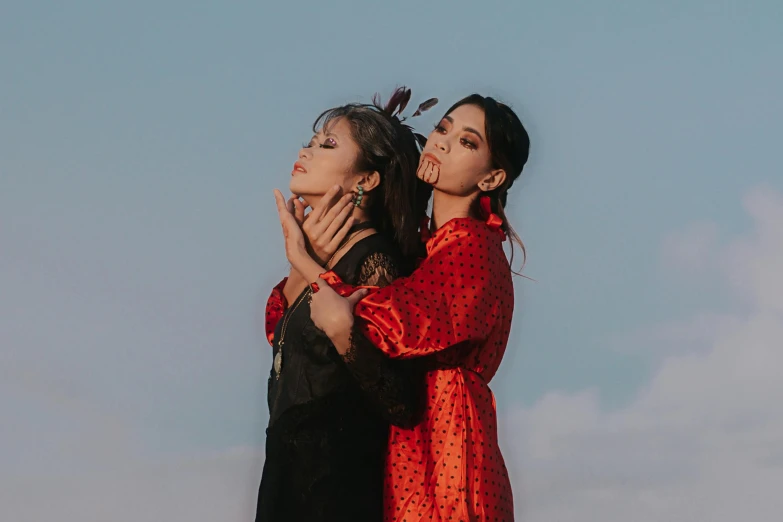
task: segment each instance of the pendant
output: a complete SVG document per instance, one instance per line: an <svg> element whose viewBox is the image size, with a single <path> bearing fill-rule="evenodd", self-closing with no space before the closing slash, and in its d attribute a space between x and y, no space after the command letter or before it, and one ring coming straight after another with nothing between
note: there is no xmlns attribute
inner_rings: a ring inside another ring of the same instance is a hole
<svg viewBox="0 0 783 522"><path fill-rule="evenodd" d="M273 365L274 370L277 377L278 379L279 377L281 372L282 366L282 350L279 348L277 353L274 358Z"/></svg>

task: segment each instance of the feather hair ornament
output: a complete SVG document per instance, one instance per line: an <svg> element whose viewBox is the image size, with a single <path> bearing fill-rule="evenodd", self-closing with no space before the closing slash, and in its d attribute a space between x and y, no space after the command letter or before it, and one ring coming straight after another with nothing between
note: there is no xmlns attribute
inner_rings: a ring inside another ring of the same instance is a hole
<svg viewBox="0 0 783 522"><path fill-rule="evenodd" d="M375 94L372 99L373 104L391 117L395 118L401 123L405 122L408 118L402 115L410 100L411 96L411 90L403 86L395 89L385 106L381 104L379 93ZM411 117L419 116L423 113L435 106L438 102L438 98L433 97L421 102ZM421 134L415 132L407 125L405 125L413 134L422 149L426 142L426 137Z"/></svg>

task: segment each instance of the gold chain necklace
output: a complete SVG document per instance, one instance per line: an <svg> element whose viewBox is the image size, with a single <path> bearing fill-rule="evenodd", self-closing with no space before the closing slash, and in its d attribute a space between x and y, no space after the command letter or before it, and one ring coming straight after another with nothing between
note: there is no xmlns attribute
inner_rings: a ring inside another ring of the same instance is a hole
<svg viewBox="0 0 783 522"><path fill-rule="evenodd" d="M297 300L294 304L286 313L283 319L283 324L281 330L280 338L278 342L278 350L273 362L273 366L276 375L276 379L279 379L282 369L283 358L282 354L285 336L290 319L298 307L311 292L309 285L305 290L305 291Z"/></svg>

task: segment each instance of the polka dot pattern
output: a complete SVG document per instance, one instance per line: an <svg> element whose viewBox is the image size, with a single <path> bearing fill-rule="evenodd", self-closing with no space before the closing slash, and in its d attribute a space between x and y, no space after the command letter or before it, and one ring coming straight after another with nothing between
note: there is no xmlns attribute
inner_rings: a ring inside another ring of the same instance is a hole
<svg viewBox="0 0 783 522"><path fill-rule="evenodd" d="M386 463L385 496L385 520L389 522L448 521L513 521L512 493L504 461L498 446L495 400L487 384L495 373L503 356L509 335L513 308L513 289L510 270L499 235L482 221L466 218L453 220L441 227L427 243L428 256L410 277L400 279L367 297L357 305L355 314L363 318L368 339L390 356L405 358L432 355L438 368L426 374L427 406L423 421L413 429L392 427Z"/></svg>
<svg viewBox="0 0 783 522"><path fill-rule="evenodd" d="M265 331L268 342L272 345L274 344L274 336L276 327L278 323L282 318L288 305L285 297L282 293L288 278L284 278L272 291L267 301L265 316Z"/></svg>

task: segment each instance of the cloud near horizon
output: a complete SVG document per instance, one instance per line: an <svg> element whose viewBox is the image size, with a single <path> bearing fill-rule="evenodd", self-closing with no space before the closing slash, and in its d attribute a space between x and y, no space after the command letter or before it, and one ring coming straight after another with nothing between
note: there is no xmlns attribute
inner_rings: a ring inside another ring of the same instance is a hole
<svg viewBox="0 0 783 522"><path fill-rule="evenodd" d="M637 522L772 520L783 514L783 382L780 376L783 354L783 194L759 186L749 191L742 202L753 223L752 231L721 246L716 244L716 226L705 222L690 226L664 240L662 248L678 250L662 256L664 263L716 276L710 285L721 286L735 295L739 311L704 309L690 318L645 329L645 334L670 345L663 347L651 378L629 405L614 411L603 411L595 390L570 394L553 391L540 398L531 408L519 410L502 425L508 463L516 485L517 516L522 520L540 522L630 520Z"/></svg>

